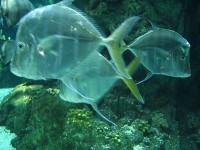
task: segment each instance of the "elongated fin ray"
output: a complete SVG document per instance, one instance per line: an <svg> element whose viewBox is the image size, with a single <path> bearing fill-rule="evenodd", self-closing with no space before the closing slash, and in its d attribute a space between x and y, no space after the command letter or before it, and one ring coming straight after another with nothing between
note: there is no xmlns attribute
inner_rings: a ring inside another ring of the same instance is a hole
<svg viewBox="0 0 200 150"><path fill-rule="evenodd" d="M62 83L61 82L60 93L60 97L64 100L75 103L83 103L90 104L97 114L104 120L110 124L116 126L116 124L111 121L102 114L98 108L97 104L99 100L100 99L96 99L96 100L85 97L82 96L84 95L81 95L73 90L74 89L70 88L64 84Z"/></svg>
<svg viewBox="0 0 200 150"><path fill-rule="evenodd" d="M136 84L134 83L132 79L129 79L122 77L122 79L129 88L138 101L142 103L143 105L144 103L144 101L138 89Z"/></svg>
<svg viewBox="0 0 200 150"><path fill-rule="evenodd" d="M91 105L92 107L99 116L104 120L110 124L114 126L116 126L116 124L111 121L104 116L100 111L96 103L92 103Z"/></svg>

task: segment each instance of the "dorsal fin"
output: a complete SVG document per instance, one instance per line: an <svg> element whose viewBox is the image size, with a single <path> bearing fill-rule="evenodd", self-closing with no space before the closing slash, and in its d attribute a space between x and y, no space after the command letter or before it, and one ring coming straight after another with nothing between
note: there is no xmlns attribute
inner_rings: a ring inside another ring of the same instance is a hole
<svg viewBox="0 0 200 150"><path fill-rule="evenodd" d="M72 2L75 0L62 0L64 1L60 2L60 4L63 4L68 7L72 9L80 14L91 24L93 25L91 26L94 26L96 30L101 36L105 38L107 36L105 34L97 24L95 20L90 17L84 12L72 4Z"/></svg>
<svg viewBox="0 0 200 150"><path fill-rule="evenodd" d="M63 2L64 2L66 6L69 6L73 4L71 3L75 0L63 0Z"/></svg>

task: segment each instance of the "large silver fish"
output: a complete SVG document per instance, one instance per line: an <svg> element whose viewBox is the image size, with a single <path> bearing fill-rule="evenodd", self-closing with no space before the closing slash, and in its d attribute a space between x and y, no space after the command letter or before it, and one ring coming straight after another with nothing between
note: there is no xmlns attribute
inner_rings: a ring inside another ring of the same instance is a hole
<svg viewBox="0 0 200 150"><path fill-rule="evenodd" d="M182 77L180 78L189 77L191 74L189 57L190 49L190 45L187 40L182 37L181 35L174 31L166 29L158 29L147 32L146 34L145 34L139 37L128 46L128 50L129 48L136 56L141 58L141 63L149 70L152 75L155 74L160 74L175 77Z"/></svg>
<svg viewBox="0 0 200 150"><path fill-rule="evenodd" d="M17 24L20 19L26 14L33 9L34 9L33 5L32 4L29 0L1 0L1 15L5 17L6 21L8 26L12 26Z"/></svg>
<svg viewBox="0 0 200 150"><path fill-rule="evenodd" d="M53 78L58 79L67 74L68 74L73 67L79 64L93 51L97 51L103 45L107 47L115 66L119 73L119 75L127 85L138 100L144 102L138 90L136 85L127 71L124 65L124 62L121 56L120 46L123 39L139 19L139 17L131 17L125 21L107 38L99 31L95 24L82 13L71 6L70 1L63 1L65 2L58 3L33 10L21 19L19 25L16 38L17 49L11 62L11 71L16 75L32 79L44 79Z"/></svg>

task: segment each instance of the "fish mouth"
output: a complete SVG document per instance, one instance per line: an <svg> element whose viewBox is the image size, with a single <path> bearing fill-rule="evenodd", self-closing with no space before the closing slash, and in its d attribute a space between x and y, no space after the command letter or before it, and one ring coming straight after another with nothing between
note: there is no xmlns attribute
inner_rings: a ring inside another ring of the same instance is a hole
<svg viewBox="0 0 200 150"><path fill-rule="evenodd" d="M183 78L186 78L191 76L191 72L190 67L188 68L183 70L183 74L179 77Z"/></svg>
<svg viewBox="0 0 200 150"><path fill-rule="evenodd" d="M183 69L184 75L184 77L190 77L191 76L191 72L190 63L186 63L188 64L184 66L186 67ZM189 62L189 61L188 60L188 62Z"/></svg>
<svg viewBox="0 0 200 150"><path fill-rule="evenodd" d="M185 78L192 76L191 75L191 73L186 73L182 76L180 77Z"/></svg>

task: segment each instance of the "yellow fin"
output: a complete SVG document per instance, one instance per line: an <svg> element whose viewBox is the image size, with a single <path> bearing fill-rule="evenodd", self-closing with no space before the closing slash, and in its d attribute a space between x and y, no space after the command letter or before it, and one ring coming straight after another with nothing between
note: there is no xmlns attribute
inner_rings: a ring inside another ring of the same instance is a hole
<svg viewBox="0 0 200 150"><path fill-rule="evenodd" d="M103 39L103 41L108 49L110 55L112 59L114 64L121 75L126 78L131 79L131 77L125 67L124 61L121 55L124 49L123 48L125 44L124 42L123 44L123 40L140 19L140 17L138 16L134 16L127 19L108 37L109 38Z"/></svg>
<svg viewBox="0 0 200 150"><path fill-rule="evenodd" d="M127 19L108 37L114 39L119 42L121 42L128 34L136 24L141 18L140 16L133 16Z"/></svg>
<svg viewBox="0 0 200 150"><path fill-rule="evenodd" d="M138 67L140 63L141 58L137 57L128 65L127 70L130 75L133 75Z"/></svg>
<svg viewBox="0 0 200 150"><path fill-rule="evenodd" d="M119 45L120 44L114 43L110 43L110 45L111 47L109 52L114 64L119 72L122 76L127 78L130 79L131 79L131 77L128 72L125 66L125 65L122 55L121 57L121 53L120 49L121 49Z"/></svg>
<svg viewBox="0 0 200 150"><path fill-rule="evenodd" d="M123 58L121 54L122 54L126 47L126 45L123 41L123 40L128 34L135 25L140 19L140 17L138 16L133 16L124 21L108 38L104 39L103 39L106 46L107 47L112 60L122 79L129 88L134 95L137 99L139 101L142 103L144 103L142 96L141 96L137 87L137 86L132 79L131 75L128 73L134 73L136 70L139 64L140 60L139 58L136 58L126 69L125 64Z"/></svg>
<svg viewBox="0 0 200 150"><path fill-rule="evenodd" d="M137 87L137 86L132 79L129 79L122 77L122 79L129 88L138 101L144 104L144 101Z"/></svg>

